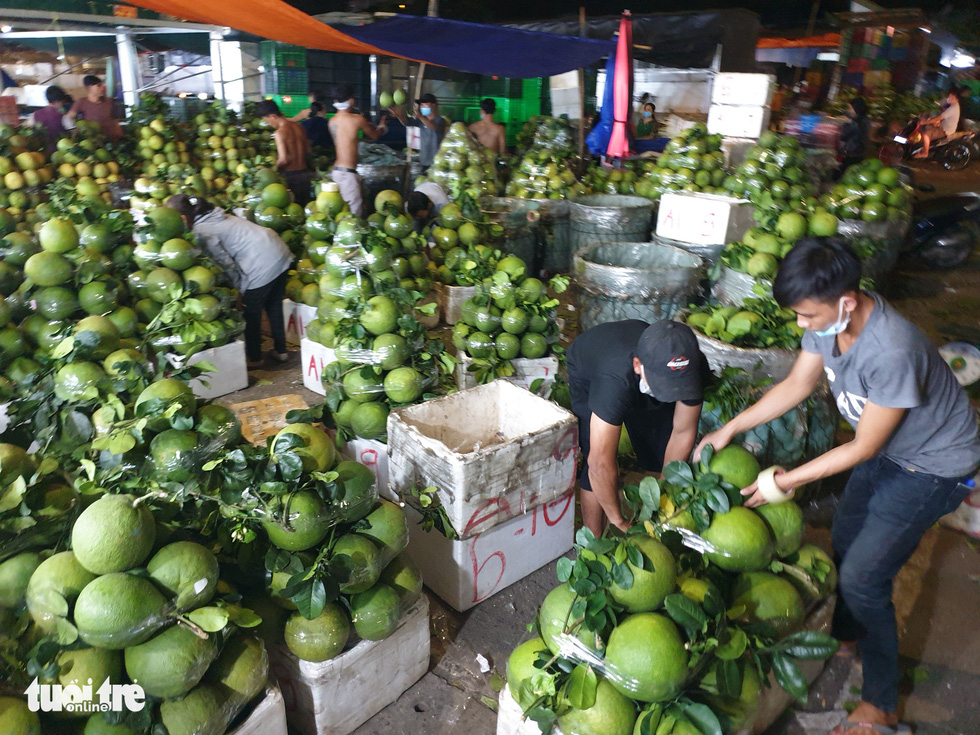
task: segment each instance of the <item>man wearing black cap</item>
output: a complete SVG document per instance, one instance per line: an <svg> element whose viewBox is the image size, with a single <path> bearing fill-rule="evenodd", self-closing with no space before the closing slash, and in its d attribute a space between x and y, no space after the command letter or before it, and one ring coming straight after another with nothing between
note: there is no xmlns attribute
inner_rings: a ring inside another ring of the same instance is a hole
<svg viewBox="0 0 980 735"><path fill-rule="evenodd" d="M447 130L447 121L439 115L439 105L436 97L430 93L424 93L416 102L415 107L414 118L409 120L399 106L395 105L389 108L392 114L406 127L420 127L420 139L419 162L424 168L428 168L432 163Z"/></svg>
<svg viewBox="0 0 980 735"><path fill-rule="evenodd" d="M608 522L626 531L628 524L622 514L618 491L617 451L622 425L626 426L641 468L651 472L660 472L665 464L676 460L687 461L695 444L705 382L709 376L709 369L691 329L679 322L661 321L651 325L638 319L597 325L580 335L567 350L567 360L572 408L579 421L579 443L583 459L579 478L583 523L598 537Z"/></svg>

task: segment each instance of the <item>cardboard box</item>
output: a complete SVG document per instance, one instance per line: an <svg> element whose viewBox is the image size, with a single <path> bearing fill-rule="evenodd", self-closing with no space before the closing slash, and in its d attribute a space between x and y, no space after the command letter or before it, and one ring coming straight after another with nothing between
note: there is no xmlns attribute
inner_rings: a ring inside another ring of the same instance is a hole
<svg viewBox="0 0 980 735"><path fill-rule="evenodd" d="M243 438L250 443L264 447L267 437L273 436L287 426L286 416L289 411L307 409L309 404L297 394L286 394L279 396L241 403L233 404L229 406L241 422Z"/></svg>
<svg viewBox="0 0 980 735"><path fill-rule="evenodd" d="M207 372L200 378L192 380L189 384L197 398L212 399L248 388L248 378L244 340L239 340L219 347L212 348L196 353L187 361L190 366L202 361L209 362L216 367L216 372ZM183 356L170 353L166 357L173 366L178 367L183 363Z"/></svg>
<svg viewBox="0 0 980 735"><path fill-rule="evenodd" d="M558 358L551 356L536 359L516 358L510 361L514 369L514 375L502 379L531 392L533 383L542 380L537 390L532 392L544 398L549 398L559 367ZM473 361L470 357L461 354L457 357L462 361L456 367L456 377L457 387L461 390L476 387L477 383L474 375L468 370Z"/></svg>
<svg viewBox="0 0 980 735"><path fill-rule="evenodd" d="M266 687L265 693L245 720L237 727L228 731L226 735L286 735L287 731L286 711L283 697L279 685L272 680Z"/></svg>
<svg viewBox="0 0 980 735"><path fill-rule="evenodd" d="M657 214L656 235L684 243L700 245L723 245L740 240L754 224L752 203L745 200L695 192L666 192L662 195Z"/></svg>
<svg viewBox="0 0 980 735"><path fill-rule="evenodd" d="M573 544L575 507L573 490L556 499L529 511L464 540L450 540L435 530L425 532L420 524L422 516L407 504L404 509L409 523L410 541L406 551L419 567L426 586L457 611L465 611L530 574L571 549ZM492 520L497 512L506 517L507 511L490 500L482 512Z"/></svg>
<svg viewBox="0 0 980 735"><path fill-rule="evenodd" d="M764 107L770 104L775 90L776 82L776 75L745 73L719 73L714 76L711 100L712 104L733 105L746 105Z"/></svg>
<svg viewBox="0 0 980 735"><path fill-rule="evenodd" d="M317 318L317 308L303 304L297 303L287 299L283 301L283 312L287 343L298 346L305 337L306 325Z"/></svg>
<svg viewBox="0 0 980 735"><path fill-rule="evenodd" d="M461 307L463 302L476 295L476 288L472 286L463 287L459 286L449 286L442 284L436 284L436 290L437 300L442 321L449 325L453 325L462 320L461 313Z"/></svg>
<svg viewBox="0 0 980 735"><path fill-rule="evenodd" d="M369 468L374 474L379 494L393 501L398 501L397 495L389 489L389 461L387 445L379 441L360 438L356 438L347 442L343 454L347 457L359 462Z"/></svg>
<svg viewBox="0 0 980 735"><path fill-rule="evenodd" d="M394 701L425 674L429 665L430 645L428 600L424 595L405 615L394 633L382 641L363 641L333 659L321 663L303 662L281 645L269 646L270 664L282 691L288 724L292 730L303 735L347 735Z"/></svg>
<svg viewBox="0 0 980 735"><path fill-rule="evenodd" d="M389 472L392 489L405 499L416 485L437 487L439 499L458 537L466 539L566 494L575 484L578 445L577 420L573 414L506 381L501 380L419 404L393 410L388 419Z"/></svg>
<svg viewBox="0 0 980 735"><path fill-rule="evenodd" d="M764 106L734 105L724 105L712 104L708 117L708 131L712 134L719 134L725 137L758 138L769 129L770 116L771 112L769 107Z"/></svg>
<svg viewBox="0 0 980 735"><path fill-rule="evenodd" d="M325 392L321 380L321 374L326 365L336 361L335 351L309 339L303 338L300 343L301 349L301 368L303 372L303 383L305 388L324 396Z"/></svg>

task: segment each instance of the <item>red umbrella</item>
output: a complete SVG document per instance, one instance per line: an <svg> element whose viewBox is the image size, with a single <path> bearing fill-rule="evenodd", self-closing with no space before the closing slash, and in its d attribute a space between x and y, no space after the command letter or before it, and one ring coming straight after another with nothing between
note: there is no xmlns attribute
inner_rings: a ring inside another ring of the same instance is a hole
<svg viewBox="0 0 980 735"><path fill-rule="evenodd" d="M624 11L622 15L617 45L615 71L612 82L614 91L614 121L610 140L607 149L607 157L612 158L627 158L630 152L629 119L631 113L633 72L632 61L632 32L631 15L629 11Z"/></svg>

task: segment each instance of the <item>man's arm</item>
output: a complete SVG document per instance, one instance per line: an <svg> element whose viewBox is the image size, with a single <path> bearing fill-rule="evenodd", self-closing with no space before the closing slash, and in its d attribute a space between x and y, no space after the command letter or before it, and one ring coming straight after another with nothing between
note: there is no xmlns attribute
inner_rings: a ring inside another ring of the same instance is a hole
<svg viewBox="0 0 980 735"><path fill-rule="evenodd" d="M359 129L363 131L366 138L371 140L375 140L385 133L387 128L385 124L386 116L381 116L380 123L377 127L365 117L361 116L359 125Z"/></svg>
<svg viewBox="0 0 980 735"><path fill-rule="evenodd" d="M430 130L437 131L438 133L438 128L435 122L431 120L427 117L422 115L418 105L416 105L415 110L415 115L419 122L423 125Z"/></svg>
<svg viewBox="0 0 980 735"><path fill-rule="evenodd" d="M398 105L393 105L388 108L391 113L401 124L406 126L409 124L408 119L404 111Z"/></svg>
<svg viewBox="0 0 980 735"><path fill-rule="evenodd" d="M665 451L663 462L664 466L673 461L688 461L696 441L699 421L703 403L696 406L689 406L678 401L675 406L673 421L672 432Z"/></svg>
<svg viewBox="0 0 980 735"><path fill-rule="evenodd" d="M281 129L276 131L273 135L276 146L277 155L276 166L281 167L288 165L289 160L287 143Z"/></svg>
<svg viewBox="0 0 980 735"><path fill-rule="evenodd" d="M735 435L748 431L781 416L804 400L813 392L823 373L823 359L821 355L802 350L788 376L762 396L760 400L735 417L718 430L705 436L695 451L695 459L699 459L701 451L708 443L717 451L728 444Z"/></svg>
<svg viewBox="0 0 980 735"><path fill-rule="evenodd" d="M868 402L860 417L854 439L790 471L777 475L776 480L777 487L784 492L849 469L876 456L904 418L907 409L884 407ZM749 507L755 507L768 502L757 492L759 486L755 483L742 491L743 495L750 496L744 504Z"/></svg>
<svg viewBox="0 0 980 735"><path fill-rule="evenodd" d="M622 514L619 496L619 484L617 454L621 427L607 423L593 413L591 417L589 438L590 448L588 457L589 479L594 493L610 523L625 531L629 526Z"/></svg>
<svg viewBox="0 0 980 735"><path fill-rule="evenodd" d="M507 155L506 136L505 130L502 125L496 127L496 143L495 150L502 157Z"/></svg>

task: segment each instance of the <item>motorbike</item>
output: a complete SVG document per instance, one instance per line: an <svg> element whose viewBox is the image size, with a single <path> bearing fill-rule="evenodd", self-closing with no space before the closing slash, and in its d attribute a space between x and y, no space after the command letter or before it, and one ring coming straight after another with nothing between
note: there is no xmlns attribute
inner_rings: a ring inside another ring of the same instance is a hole
<svg viewBox="0 0 980 735"><path fill-rule="evenodd" d="M921 200L913 205L912 225L905 244L903 258L911 266L932 269L948 269L958 266L968 259L980 243L980 195L973 193L964 193Z"/></svg>
<svg viewBox="0 0 980 735"><path fill-rule="evenodd" d="M977 133L972 131L955 133L941 140L932 142L927 160L936 160L947 170L954 171L963 170L978 153ZM894 166L903 160L913 159L922 147L921 121L918 117L913 119L889 141L881 146L879 157L886 165Z"/></svg>

